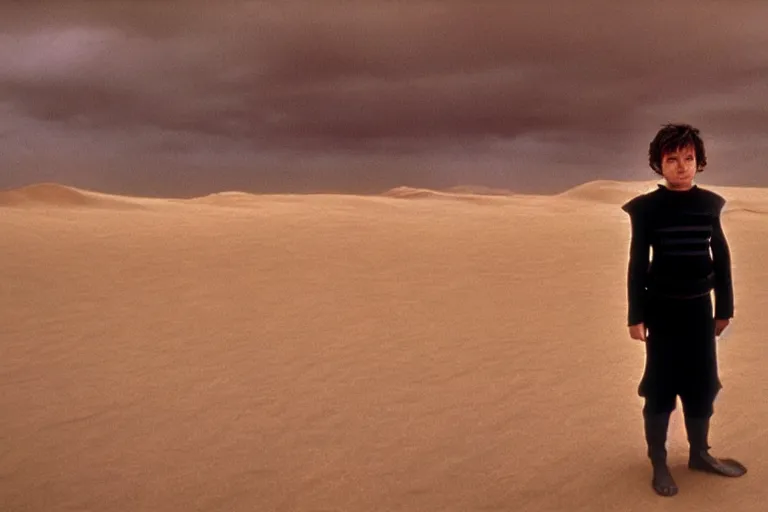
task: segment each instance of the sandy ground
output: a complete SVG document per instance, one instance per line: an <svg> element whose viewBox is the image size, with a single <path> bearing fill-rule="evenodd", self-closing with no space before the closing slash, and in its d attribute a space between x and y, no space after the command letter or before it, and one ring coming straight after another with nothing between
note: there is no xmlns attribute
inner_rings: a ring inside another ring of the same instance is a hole
<svg viewBox="0 0 768 512"><path fill-rule="evenodd" d="M670 430L670 463L682 491L670 500L652 494L636 388L645 357L641 343L629 339L626 326L626 272L630 225L619 204L656 183L591 182L555 197L396 189L380 196L219 194L188 200L117 197L50 184L0 193L0 362L0 511L325 511L741 511L764 510L768 460L767 314L768 190L709 187L730 199L724 222L734 261L736 316L720 346L721 376L725 387L717 401L711 441L714 454L740 458L751 470L742 480L690 473L685 467L687 448L679 407Z"/></svg>

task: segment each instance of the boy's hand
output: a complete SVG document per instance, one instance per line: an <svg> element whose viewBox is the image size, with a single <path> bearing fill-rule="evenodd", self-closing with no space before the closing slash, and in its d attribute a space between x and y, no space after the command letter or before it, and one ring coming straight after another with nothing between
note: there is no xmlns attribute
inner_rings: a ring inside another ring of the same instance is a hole
<svg viewBox="0 0 768 512"><path fill-rule="evenodd" d="M729 324L730 320L728 319L715 319L715 334L716 336L720 336L725 329Z"/></svg>
<svg viewBox="0 0 768 512"><path fill-rule="evenodd" d="M646 330L645 326L643 322L630 326L629 327L629 333L631 338L645 342L646 340Z"/></svg>

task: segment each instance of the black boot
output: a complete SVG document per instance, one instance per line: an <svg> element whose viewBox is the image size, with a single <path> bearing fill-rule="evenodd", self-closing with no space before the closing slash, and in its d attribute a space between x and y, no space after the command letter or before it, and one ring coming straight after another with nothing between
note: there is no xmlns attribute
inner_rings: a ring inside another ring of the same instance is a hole
<svg viewBox="0 0 768 512"><path fill-rule="evenodd" d="M710 447L708 443L708 439L710 420L709 418L685 418L685 422L688 439L690 447L688 467L693 470L716 474L728 477L738 477L742 476L747 472L747 468L738 461L731 459L718 459L709 454Z"/></svg>
<svg viewBox="0 0 768 512"><path fill-rule="evenodd" d="M666 463L667 457L666 444L670 413L654 415L644 413L645 436L648 448L647 454L652 463L653 471L652 487L657 494L667 497L676 495L678 492L678 487L672 476Z"/></svg>

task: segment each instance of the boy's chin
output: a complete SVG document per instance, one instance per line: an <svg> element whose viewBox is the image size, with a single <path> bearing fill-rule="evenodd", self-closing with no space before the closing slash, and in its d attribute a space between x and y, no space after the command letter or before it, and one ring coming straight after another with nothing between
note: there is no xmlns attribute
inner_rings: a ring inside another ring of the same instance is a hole
<svg viewBox="0 0 768 512"><path fill-rule="evenodd" d="M689 187L693 185L693 180L688 178L674 178L672 179L666 179L667 183L672 186L679 188Z"/></svg>

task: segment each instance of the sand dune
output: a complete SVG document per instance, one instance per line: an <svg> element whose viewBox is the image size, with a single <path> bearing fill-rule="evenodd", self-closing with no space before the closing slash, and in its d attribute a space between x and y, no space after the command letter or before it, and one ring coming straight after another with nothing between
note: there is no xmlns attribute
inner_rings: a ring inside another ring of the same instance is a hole
<svg viewBox="0 0 768 512"><path fill-rule="evenodd" d="M91 191L54 183L41 183L10 190L0 191L0 206L36 206L65 207L70 206L127 209L141 208L153 204L158 206L182 203L216 206L235 206L246 207L259 205L266 197L272 200L276 198L302 201L303 195L285 194L273 194L267 195L236 191L219 192L189 199L169 198L160 199L122 196ZM384 197L400 199L433 199L468 202L478 204L503 204L509 199L551 200L549 196L514 194L511 190L469 185L463 185L440 190L402 186L388 190L380 195ZM552 197L603 204L619 205L635 195L655 190L658 181L624 182L605 180L596 180L575 187ZM752 189L730 187L726 193L719 187L708 187L716 192L725 193L729 199L727 212L768 213L768 196L755 195ZM328 196L333 194L317 194L316 197Z"/></svg>
<svg viewBox="0 0 768 512"><path fill-rule="evenodd" d="M620 204L634 196L654 190L659 180L652 180L637 182L624 182L609 180L596 180L579 185L559 194L558 197L583 200L595 202L614 204Z"/></svg>
<svg viewBox="0 0 768 512"><path fill-rule="evenodd" d="M228 206L248 206L253 205L256 200L257 202L259 195L244 192L234 191L224 191L186 200L189 201L187 202L211 205Z"/></svg>
<svg viewBox="0 0 768 512"><path fill-rule="evenodd" d="M669 501L652 493L636 387L644 359L642 346L627 337L625 287L629 224L617 205L645 183L591 182L560 196L488 195L402 188L377 196L216 194L196 199L124 198L50 184L1 193L0 248L4 273L0 309L0 509L4 511L403 511L644 511L651 510L762 511L768 444L764 336L767 329L768 272L764 263L768 225L760 211L768 201L768 190L719 187L733 208L724 220L734 259L736 317L720 350L723 391L716 406L711 441L714 453L741 458L751 469L744 479L730 480L687 472L685 434L679 412L671 420L669 458L682 492Z"/></svg>
<svg viewBox="0 0 768 512"><path fill-rule="evenodd" d="M75 207L89 207L119 209L132 209L141 208L141 205L131 201L131 198L83 190L78 188L54 183L39 183L15 189L0 191L0 206L13 206L17 207L30 206Z"/></svg>
<svg viewBox="0 0 768 512"><path fill-rule="evenodd" d="M499 195L486 194L476 191L470 191L465 187L461 187L452 191L441 191L430 189L402 186L385 191L382 196L400 199L430 199L468 202L478 204L493 204L503 200L503 198L495 197Z"/></svg>
<svg viewBox="0 0 768 512"><path fill-rule="evenodd" d="M479 185L457 185L446 189L446 192L452 193L467 194L497 195L506 196L514 194L514 192L508 189L495 188Z"/></svg>
<svg viewBox="0 0 768 512"><path fill-rule="evenodd" d="M597 180L582 184L557 195L556 197L613 205L619 205L637 195L655 190L659 181L624 182L607 180ZM763 190L744 187L728 187L712 186L704 184L703 187L723 195L728 201L723 214L731 214L737 212L755 213L760 214L768 213L768 194Z"/></svg>

